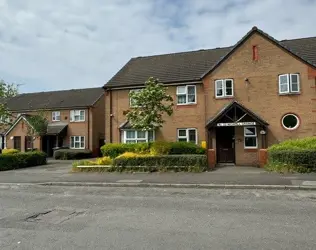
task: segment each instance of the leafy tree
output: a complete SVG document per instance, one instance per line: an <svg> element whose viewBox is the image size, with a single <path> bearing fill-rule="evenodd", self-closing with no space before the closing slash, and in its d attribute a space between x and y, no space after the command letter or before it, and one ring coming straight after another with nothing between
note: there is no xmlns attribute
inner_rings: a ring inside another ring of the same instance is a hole
<svg viewBox="0 0 316 250"><path fill-rule="evenodd" d="M159 80L151 77L145 82L145 88L135 91L131 91L129 95L131 99L132 106L126 116L129 122L133 128L143 130L154 130L161 127L165 121L163 119L164 114L171 116L173 112L173 98L166 93L167 88L160 83Z"/></svg>
<svg viewBox="0 0 316 250"><path fill-rule="evenodd" d="M0 129L2 128L6 128L7 126L11 124L11 120L12 115L8 108L6 104L7 99L16 96L18 93L18 89L17 85L7 83L2 80L0 80Z"/></svg>
<svg viewBox="0 0 316 250"><path fill-rule="evenodd" d="M32 150L33 148L33 143L36 139L37 138L46 134L47 130L48 123L47 114L45 111L40 110L35 113L37 114L29 115L27 116L27 120L30 124L32 126L27 126L27 134L32 140Z"/></svg>

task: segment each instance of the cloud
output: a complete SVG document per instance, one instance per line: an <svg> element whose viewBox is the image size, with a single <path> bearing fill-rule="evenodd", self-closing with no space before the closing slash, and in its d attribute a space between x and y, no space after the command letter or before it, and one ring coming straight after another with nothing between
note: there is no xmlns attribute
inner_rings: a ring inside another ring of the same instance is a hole
<svg viewBox="0 0 316 250"><path fill-rule="evenodd" d="M7 81L22 84L21 91L27 92L57 89L78 88L101 86L115 74L131 57L233 45L248 31L255 25L262 29L277 39L285 39L310 36L316 36L314 26L310 19L313 15L316 8L316 0L224 0L220 1L214 0L107 0L45 0L0 0L0 77Z"/></svg>

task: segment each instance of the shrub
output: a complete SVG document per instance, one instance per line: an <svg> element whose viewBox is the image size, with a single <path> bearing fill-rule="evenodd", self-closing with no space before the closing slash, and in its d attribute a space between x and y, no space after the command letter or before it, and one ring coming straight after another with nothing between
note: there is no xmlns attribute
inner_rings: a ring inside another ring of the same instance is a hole
<svg viewBox="0 0 316 250"><path fill-rule="evenodd" d="M110 143L112 144L107 144L101 147L101 151L104 157L105 156L109 156L110 158L114 158L126 152L133 152L144 153L148 153L149 151L150 146L149 143L140 143L130 144L114 143Z"/></svg>
<svg viewBox="0 0 316 250"><path fill-rule="evenodd" d="M109 157L105 157L107 156L100 158L99 159L98 157L96 161L97 165L111 165L113 162L111 158Z"/></svg>
<svg viewBox="0 0 316 250"><path fill-rule="evenodd" d="M284 141L278 144L275 144L270 147L269 147L268 151L270 152L278 150L282 150L301 149L309 149L316 150L316 137L307 137L309 138L297 139L293 139Z"/></svg>
<svg viewBox="0 0 316 250"><path fill-rule="evenodd" d="M3 149L2 152L2 154L15 154L21 152L19 150L15 149Z"/></svg>
<svg viewBox="0 0 316 250"><path fill-rule="evenodd" d="M156 168L165 167L175 167L175 169L179 168L180 169L184 167L186 168L191 167L198 167L201 171L206 169L207 165L207 159L205 155L162 155L158 156L146 155L145 156L127 157L118 157L114 160L113 165L119 167L143 166Z"/></svg>
<svg viewBox="0 0 316 250"><path fill-rule="evenodd" d="M74 161L72 164L73 167L82 166L86 166L103 165L112 165L113 162L111 158L107 157L101 157L103 158L98 158L95 160L84 160Z"/></svg>
<svg viewBox="0 0 316 250"><path fill-rule="evenodd" d="M44 165L47 163L46 158L46 154L42 152L38 151L35 151L31 152L24 153L8 154L1 154L0 157L0 171L16 169L21 168L31 167L33 166Z"/></svg>
<svg viewBox="0 0 316 250"><path fill-rule="evenodd" d="M141 154L132 152L126 152L122 154L115 158L123 158L121 157L129 158L138 157L142 157L146 156L145 154Z"/></svg>
<svg viewBox="0 0 316 250"><path fill-rule="evenodd" d="M93 151L84 149L85 150L75 149L59 149L55 151L54 152L54 159L67 160L76 159L80 159L91 158L92 156L92 152Z"/></svg>
<svg viewBox="0 0 316 250"><path fill-rule="evenodd" d="M193 143L185 142L171 142L171 147L170 154L204 154L206 153L206 149Z"/></svg>
<svg viewBox="0 0 316 250"><path fill-rule="evenodd" d="M150 153L153 155L168 155L170 152L172 147L170 142L158 141L157 142L153 142L150 148Z"/></svg>

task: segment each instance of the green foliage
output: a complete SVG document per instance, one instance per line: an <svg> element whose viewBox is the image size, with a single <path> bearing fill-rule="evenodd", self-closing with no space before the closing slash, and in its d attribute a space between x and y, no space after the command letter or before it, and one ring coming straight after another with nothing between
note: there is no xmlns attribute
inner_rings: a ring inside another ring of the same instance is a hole
<svg viewBox="0 0 316 250"><path fill-rule="evenodd" d="M265 167L266 170L268 171L282 173L310 173L315 171L315 169L303 167L301 166L295 166L284 163L274 162L270 163L268 163Z"/></svg>
<svg viewBox="0 0 316 250"><path fill-rule="evenodd" d="M130 152L147 153L149 152L150 144L148 143L142 143L128 144L116 143L112 143L110 144L106 144L100 148L103 155L104 156L108 156L111 158L115 158L120 155L126 152Z"/></svg>
<svg viewBox="0 0 316 250"><path fill-rule="evenodd" d="M15 154L21 152L19 150L15 149L3 149L2 152L2 154Z"/></svg>
<svg viewBox="0 0 316 250"><path fill-rule="evenodd" d="M280 150L302 149L312 149L316 150L316 137L306 137L308 138L298 139L293 139L284 141L278 144L275 144L268 148L269 153L270 152Z"/></svg>
<svg viewBox="0 0 316 250"><path fill-rule="evenodd" d="M193 143L187 142L171 142L171 147L170 154L204 154L206 153L206 149Z"/></svg>
<svg viewBox="0 0 316 250"><path fill-rule="evenodd" d="M82 166L92 166L97 165L112 165L113 162L111 158L107 157L101 157L103 158L98 158L95 160L84 160L74 161L72 164L73 167Z"/></svg>
<svg viewBox="0 0 316 250"><path fill-rule="evenodd" d="M153 142L150 148L150 153L153 155L168 155L170 153L171 149L171 143L169 142L159 141L155 141L157 142Z"/></svg>
<svg viewBox="0 0 316 250"><path fill-rule="evenodd" d="M55 151L54 152L54 159L67 160L78 159L82 159L91 158L92 156L92 151L90 150L82 149L59 149Z"/></svg>
<svg viewBox="0 0 316 250"><path fill-rule="evenodd" d="M38 151L35 151L31 152L24 153L8 154L0 154L0 171L10 170L14 169L30 167L41 165L45 165L46 163L46 154L42 152Z"/></svg>
<svg viewBox="0 0 316 250"><path fill-rule="evenodd" d="M171 96L166 93L167 88L162 85L159 80L151 77L145 82L145 87L139 91L131 91L129 95L132 100L132 106L130 110L127 114L127 118L133 128L137 129L146 130L154 130L161 127L164 122L163 117L164 114L171 116L173 112L173 100Z"/></svg>
<svg viewBox="0 0 316 250"><path fill-rule="evenodd" d="M45 111L40 110L34 115L27 116L27 120L30 124L33 127L29 127L28 125L28 130L27 132L28 136L37 137L35 136L40 136L46 134L47 130L48 122L47 117L47 113L46 115Z"/></svg>
<svg viewBox="0 0 316 250"><path fill-rule="evenodd" d="M7 83L2 80L0 80L0 128L3 127L5 127L11 124L11 119L12 115L10 111L8 109L6 105L6 101L7 99L15 96L18 94L18 90L16 85Z"/></svg>
<svg viewBox="0 0 316 250"><path fill-rule="evenodd" d="M207 150L193 143L181 142L168 142L158 141L151 143L145 143L125 144L119 143L107 144L102 146L101 150L103 155L111 158L115 158L120 155L126 152L143 153L150 153L153 155L177 154L205 154Z"/></svg>
<svg viewBox="0 0 316 250"><path fill-rule="evenodd" d="M207 166L207 157L204 155L164 155L156 156L146 155L148 156L124 157L119 157L114 159L113 165L122 167L131 166L142 166L158 168L161 167L175 167L179 168L186 167L198 167L204 170Z"/></svg>

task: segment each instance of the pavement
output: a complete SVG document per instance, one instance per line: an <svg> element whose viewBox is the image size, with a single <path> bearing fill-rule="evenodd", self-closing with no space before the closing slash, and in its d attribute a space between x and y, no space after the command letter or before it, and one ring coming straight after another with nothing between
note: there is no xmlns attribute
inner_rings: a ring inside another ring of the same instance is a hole
<svg viewBox="0 0 316 250"><path fill-rule="evenodd" d="M33 185L1 184L0 189L0 250L7 250L19 249L24 250L39 250L62 249L68 250L143 249L163 250L168 249L205 249L209 250L258 249L300 250L315 249L316 235L316 191L235 190L205 189L117 188L71 187L58 187Z"/></svg>
<svg viewBox="0 0 316 250"><path fill-rule="evenodd" d="M71 173L71 165L72 161L63 161L49 160L47 165L30 168L0 172L0 183L22 183L45 184L76 185L102 185L109 184L119 186L144 186L148 185L155 186L173 185L175 187L183 186L192 187L198 186L201 187L228 187L239 186L245 188L256 187L263 188L267 186L271 187L278 186L282 188L293 187L299 188L301 187L316 188L316 174L281 174L268 172L261 168L249 167L225 167L219 168L214 171L201 173L136 173L132 174L128 173Z"/></svg>

